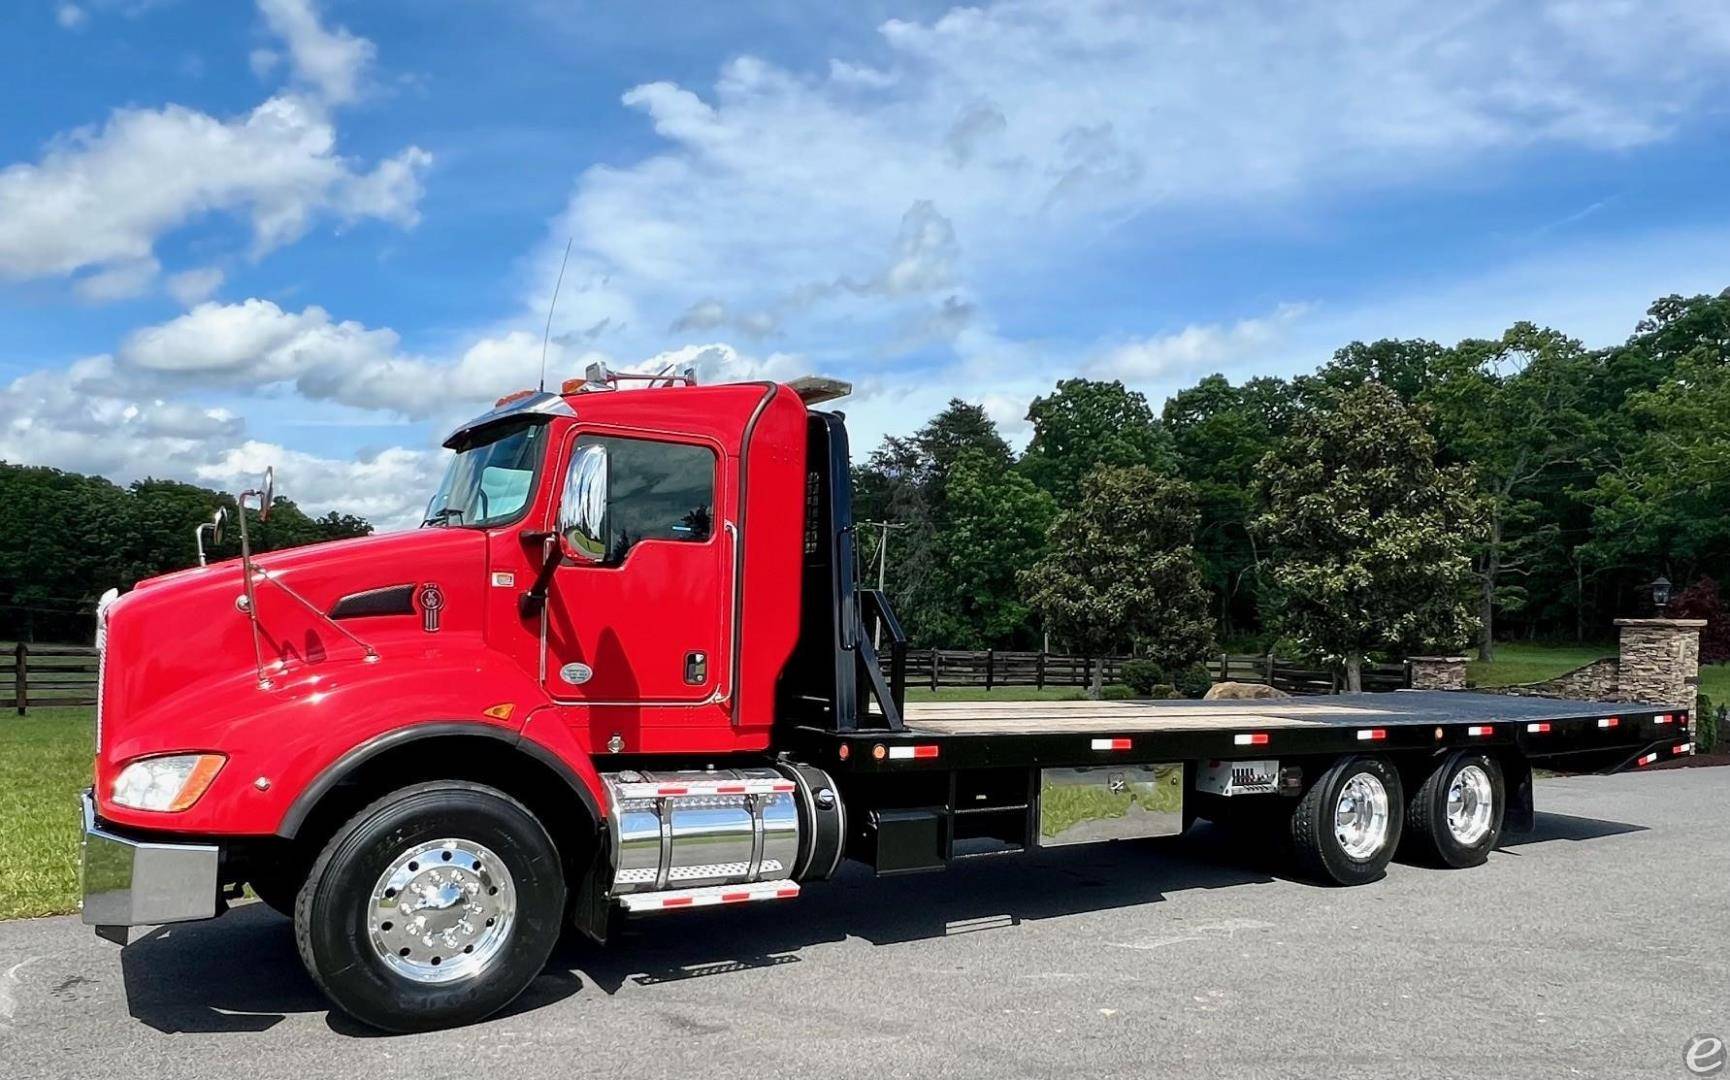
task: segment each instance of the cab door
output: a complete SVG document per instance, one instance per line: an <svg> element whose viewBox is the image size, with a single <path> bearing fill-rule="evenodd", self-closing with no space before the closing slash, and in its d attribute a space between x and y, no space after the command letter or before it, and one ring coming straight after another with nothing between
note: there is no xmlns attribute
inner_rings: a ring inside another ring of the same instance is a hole
<svg viewBox="0 0 1730 1080"><path fill-rule="evenodd" d="M629 710L637 723L650 722L643 710L669 706L695 706L715 699L728 670L722 654L731 589L726 544L718 526L723 448L704 440L664 436L646 437L577 429L568 436L557 519L569 519L566 503L582 504L584 519L595 524L573 542L592 559L562 559L549 588L544 678L549 694L560 703Z"/></svg>

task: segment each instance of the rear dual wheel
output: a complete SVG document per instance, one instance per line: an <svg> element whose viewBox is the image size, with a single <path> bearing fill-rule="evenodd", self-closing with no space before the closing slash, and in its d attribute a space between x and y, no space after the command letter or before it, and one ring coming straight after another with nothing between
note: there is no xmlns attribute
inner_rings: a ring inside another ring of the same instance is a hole
<svg viewBox="0 0 1730 1080"><path fill-rule="evenodd" d="M1450 868L1464 868L1483 864L1500 841L1506 805L1505 786L1502 771L1496 760L1480 752L1462 750L1444 757L1413 792L1407 808L1408 843L1414 856L1424 862Z"/></svg>
<svg viewBox="0 0 1730 1080"><path fill-rule="evenodd" d="M1298 871L1321 883L1344 885L1365 884L1380 879L1400 842L1405 814L1405 801L1398 772L1384 757L1354 755L1337 761L1299 798L1289 821Z"/></svg>

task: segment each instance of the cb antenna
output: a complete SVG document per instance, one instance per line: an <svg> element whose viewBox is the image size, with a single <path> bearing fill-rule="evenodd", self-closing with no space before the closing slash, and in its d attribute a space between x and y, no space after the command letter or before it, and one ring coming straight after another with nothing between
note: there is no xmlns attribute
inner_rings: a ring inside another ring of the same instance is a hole
<svg viewBox="0 0 1730 1080"><path fill-rule="evenodd" d="M551 299L543 337L543 346L541 356L539 391L544 393L546 382L546 361L548 345L550 338L550 328L562 284L562 280L568 263L568 258L574 237L568 237L554 291Z"/></svg>

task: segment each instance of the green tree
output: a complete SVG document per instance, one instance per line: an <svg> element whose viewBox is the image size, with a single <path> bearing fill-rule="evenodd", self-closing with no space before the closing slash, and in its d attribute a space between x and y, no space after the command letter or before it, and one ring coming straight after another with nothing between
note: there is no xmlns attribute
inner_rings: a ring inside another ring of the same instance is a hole
<svg viewBox="0 0 1730 1080"><path fill-rule="evenodd" d="M961 648L982 648L1031 643L1030 609L1016 588L1016 573L1041 558L1055 510L1051 497L1027 480L977 450L965 450L951 462L947 475L947 498L935 534L928 582L931 594L948 598L948 604L921 611L922 629L931 639Z"/></svg>
<svg viewBox="0 0 1730 1080"><path fill-rule="evenodd" d="M1077 378L1060 381L1052 394L1034 399L1026 414L1034 433L1018 467L1063 507L1075 506L1081 498L1081 480L1100 464L1117 467L1146 466L1160 472L1170 472L1174 463L1169 438L1155 418L1143 394L1127 389L1120 381L1105 382Z"/></svg>
<svg viewBox="0 0 1730 1080"><path fill-rule="evenodd" d="M1472 630L1470 546L1481 526L1469 476L1461 470L1437 468L1435 439L1425 430L1422 410L1406 406L1392 390L1369 381L1298 417L1292 434L1262 462L1259 490L1266 508L1255 524L1268 548L1271 578L1279 593L1277 620L1284 631L1345 669L1348 690L1362 690L1361 667L1366 654L1383 649L1458 648Z"/></svg>
<svg viewBox="0 0 1730 1080"><path fill-rule="evenodd" d="M1200 514L1196 543L1206 582L1215 593L1221 637L1233 636L1237 619L1253 624L1257 614L1260 562L1250 524L1255 514L1254 485L1257 466L1289 427L1294 407L1293 389L1281 379L1253 378L1239 388L1217 373L1202 379L1196 386L1177 392L1165 403L1162 419L1171 439L1180 474L1195 487Z"/></svg>
<svg viewBox="0 0 1730 1080"><path fill-rule="evenodd" d="M1212 625L1199 563L1191 546L1197 519L1192 488L1182 481L1139 464L1121 469L1101 465L1083 479L1079 504L1060 513L1049 530L1047 555L1019 575L1028 603L1064 645L1096 658L1132 648L1170 670L1200 661L1213 645ZM1102 690L1102 667L1095 664L1090 695L1098 699Z"/></svg>
<svg viewBox="0 0 1730 1080"><path fill-rule="evenodd" d="M1523 321L1508 330L1498 341L1461 341L1439 364L1444 373L1420 396L1430 405L1445 458L1470 465L1486 516L1486 529L1473 562L1478 582L1478 659L1493 660L1497 609L1518 609L1530 600L1525 587L1507 584L1509 575L1528 576L1536 560L1556 554L1557 500L1538 498L1546 492L1545 478L1559 466L1577 463L1586 455L1589 420L1582 410L1586 393L1586 351L1579 341Z"/></svg>
<svg viewBox="0 0 1730 1080"><path fill-rule="evenodd" d="M944 538L951 525L949 486L958 461L970 461L968 468L1007 473L1014 458L1010 448L981 406L955 399L910 437L889 437L854 474L856 522L887 521L906 526L890 534L889 591L911 641L918 647L960 647L966 645L1007 643L966 625L955 616L963 604L949 554L956 546ZM861 523L860 559L869 564L876 556L882 534ZM1008 601L1014 602L1013 589L1006 589Z"/></svg>

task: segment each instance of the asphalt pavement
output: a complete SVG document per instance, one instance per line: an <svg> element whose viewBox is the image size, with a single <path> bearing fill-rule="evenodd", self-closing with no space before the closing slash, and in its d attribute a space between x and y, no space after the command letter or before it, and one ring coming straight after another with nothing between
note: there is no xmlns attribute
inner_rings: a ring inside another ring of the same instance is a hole
<svg viewBox="0 0 1730 1080"><path fill-rule="evenodd" d="M465 1030L381 1037L330 1011L299 965L287 921L253 903L212 922L151 930L123 952L69 918L0 923L0 1077L419 1078L592 1077L1103 1077L1168 1074L1220 1077L1686 1077L1684 1046L1702 1032L1730 1038L1730 768L1540 780L1538 826L1472 871L1444 871L1396 864L1381 883L1335 890L1289 880L1277 859L1203 824L1183 838L979 859L946 873L877 881L855 868L789 903L680 913L632 924L606 950L570 945L507 1014Z"/></svg>

